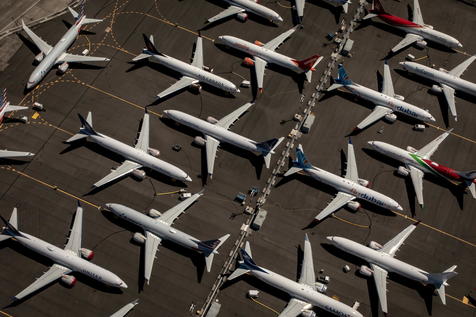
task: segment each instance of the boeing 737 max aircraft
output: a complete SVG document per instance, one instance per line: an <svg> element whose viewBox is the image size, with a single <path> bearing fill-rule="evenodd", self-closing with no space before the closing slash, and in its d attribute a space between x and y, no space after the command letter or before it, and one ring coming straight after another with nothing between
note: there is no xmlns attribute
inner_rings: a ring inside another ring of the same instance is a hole
<svg viewBox="0 0 476 317"><path fill-rule="evenodd" d="M227 9L212 17L207 20L208 23L212 23L234 15L236 15L238 19L242 21L246 21L248 17L247 11L249 12L262 17L276 24L283 21L282 17L274 11L260 4L255 0L223 0L230 5Z"/></svg>
<svg viewBox="0 0 476 317"><path fill-rule="evenodd" d="M58 280L72 287L76 282L76 278L70 274L74 272L78 272L98 281L110 286L120 288L127 288L126 283L113 273L103 268L88 261L92 259L94 255L93 251L85 248L81 248L82 232L82 221L83 209L78 205L71 231L67 242L63 250L51 244L33 236L18 230L18 225L17 210L15 207L9 221L0 216L5 224L0 235L0 242L11 238L25 247L45 257L50 259L55 263L40 277L29 286L15 296L15 300L20 300Z"/></svg>

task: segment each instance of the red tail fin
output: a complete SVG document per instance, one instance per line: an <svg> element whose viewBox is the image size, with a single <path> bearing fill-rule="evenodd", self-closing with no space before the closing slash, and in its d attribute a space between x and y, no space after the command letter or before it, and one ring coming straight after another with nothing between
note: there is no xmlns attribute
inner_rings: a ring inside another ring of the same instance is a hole
<svg viewBox="0 0 476 317"><path fill-rule="evenodd" d="M314 56L307 58L303 60L293 60L294 63L299 67L305 71L314 70L313 67L314 63L322 56L319 55L314 55Z"/></svg>
<svg viewBox="0 0 476 317"><path fill-rule="evenodd" d="M379 0L373 0L372 9L370 11L371 13L380 14L385 13L385 11L382 5Z"/></svg>

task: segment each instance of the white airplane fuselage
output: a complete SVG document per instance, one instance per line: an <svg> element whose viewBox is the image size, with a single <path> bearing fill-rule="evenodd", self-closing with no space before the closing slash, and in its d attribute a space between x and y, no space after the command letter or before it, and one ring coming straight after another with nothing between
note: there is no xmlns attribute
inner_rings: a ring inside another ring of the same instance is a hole
<svg viewBox="0 0 476 317"><path fill-rule="evenodd" d="M231 82L223 78L203 69L194 66L169 56L165 55L152 55L153 58L159 63L185 76L193 78L201 82L217 88L232 94L239 93L239 89Z"/></svg>
<svg viewBox="0 0 476 317"><path fill-rule="evenodd" d="M385 195L347 179L313 166L312 168L307 168L303 170L305 174L315 179L336 189L337 191L346 193L367 201L378 206L392 210L402 210L402 208L396 201Z"/></svg>
<svg viewBox="0 0 476 317"><path fill-rule="evenodd" d="M368 143L372 146L373 150L374 149L380 153L392 158L406 165L410 165L426 173L431 171L427 168L419 164L411 155L416 155L419 159L419 156L413 153L395 146L384 142L378 141L372 141Z"/></svg>
<svg viewBox="0 0 476 317"><path fill-rule="evenodd" d="M395 98L358 84L352 83L353 84L343 86L353 94L361 98L369 101L377 105L383 106L391 109L395 112L402 113L406 115L417 119L423 121L435 121L432 115L428 112L418 107L408 103L402 100Z"/></svg>
<svg viewBox="0 0 476 317"><path fill-rule="evenodd" d="M213 137L222 142L228 143L242 149L257 153L262 153L256 142L252 140L221 127L185 113L175 110L165 110L164 113L167 117L179 123L199 131L205 135Z"/></svg>
<svg viewBox="0 0 476 317"><path fill-rule="evenodd" d="M338 316L347 317L362 317L361 313L349 306L332 298L318 292L307 285L301 284L264 268L260 267L264 272L257 270L250 270L251 274L266 283L289 294L292 297L304 301Z"/></svg>
<svg viewBox="0 0 476 317"><path fill-rule="evenodd" d="M33 236L22 232L25 237L15 235L14 239L25 247L50 259L54 262L70 269L75 272L78 272L103 283L110 286L123 288L127 287L126 283L121 280L118 276L111 272L74 254L73 251L65 250L59 248L51 244Z"/></svg>
<svg viewBox="0 0 476 317"><path fill-rule="evenodd" d="M88 140L97 144L113 152L118 154L127 159L166 175L172 178L182 181L191 181L191 179L186 172L175 166L151 155L145 152L130 146L98 132L98 135L88 135Z"/></svg>
<svg viewBox="0 0 476 317"><path fill-rule="evenodd" d="M436 82L450 86L456 90L461 91L470 95L476 96L476 84L460 78L449 73L444 71L438 70L428 67L424 65L413 62L401 62L402 67L407 71Z"/></svg>
<svg viewBox="0 0 476 317"><path fill-rule="evenodd" d="M257 15L267 19L274 23L283 22L282 17L277 13L271 9L264 6L253 0L225 0L228 4L240 7L244 9Z"/></svg>

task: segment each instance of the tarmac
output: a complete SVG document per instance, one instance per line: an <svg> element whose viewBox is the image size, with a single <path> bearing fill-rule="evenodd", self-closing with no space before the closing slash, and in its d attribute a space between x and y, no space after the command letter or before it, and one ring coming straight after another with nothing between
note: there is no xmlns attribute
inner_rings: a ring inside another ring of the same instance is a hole
<svg viewBox="0 0 476 317"><path fill-rule="evenodd" d="M95 251L93 262L114 272L130 286L123 292L117 292L79 275L78 282L71 290L56 282L23 302L12 305L10 299L40 276L52 264L11 242L3 242L0 247L0 316L107 316L137 297L140 303L129 316L191 316L202 306L246 218L242 206L233 200L238 192L247 192L253 185L263 189L283 146L279 148L268 171L257 156L226 145L219 150L213 178L203 186L203 150L191 144L196 133L160 117L163 110L177 109L202 118L210 116L221 118L253 98L252 89L243 88L235 98L205 86L200 95L186 90L149 109L151 116L151 146L161 151L161 158L185 170L194 180L186 186L151 172L142 183L129 177L91 194L91 185L121 163L120 158L93 145L72 147L62 143L79 129L77 114L92 111L94 129L124 142L133 144L146 106L154 102L155 95L175 82L177 75L153 63L133 64L129 61L143 49L142 33L154 35L157 47L162 52L185 61L190 60L197 31L205 25L204 21L224 9L218 1L156 1L88 1L87 16L105 19L102 23L90 25L68 51L78 54L88 47L90 55L111 57L109 64L72 65L66 74L60 76L53 69L35 90L24 92L25 84L34 67L32 63L36 54L26 36L22 37L23 44L0 76L0 86L8 89L9 100L14 104L32 106L33 102L41 102L47 111L37 113L33 110L15 113L0 126L2 148L37 153L32 159L8 160L0 163L0 208L2 216L8 217L13 207L19 208L19 229L59 246L64 245L78 199L84 207L83 246ZM412 47L389 59L395 91L409 102L429 110L437 121L423 132L413 131L414 121L402 117L392 124L380 121L353 137L359 176L370 181L372 188L397 200L405 210L395 214L364 203L359 211L352 212L344 208L314 227L306 228L313 218L333 198L334 190L302 176L278 180L264 206L269 213L262 229L248 236L256 263L292 279L298 278L300 248L307 232L312 243L316 276L321 269L331 278L327 293L350 305L358 300L363 316L381 316L373 281L356 274L363 262L327 246L327 235L343 236L365 244L371 240L384 243L418 219L421 223L397 254L398 258L430 272L440 272L456 263L458 275L449 281L446 307L429 288L391 274L388 285L389 313L394 316L475 316L475 307L464 303L463 297L475 288L476 204L469 194L438 179L429 177L424 180L425 209L418 208L409 179L394 175L398 164L371 151L367 145L369 140L380 140L402 147L409 145L420 148L450 127L455 129L431 159L459 170L473 170L476 164L476 139L474 102L468 96L457 96L458 123L449 117L444 101L427 91L432 85L398 71L400 62L411 52L422 63L451 69L476 51L476 44L468 27L476 23L476 8L459 1L434 0L420 2L425 22L444 32L455 36L465 47L457 53L434 47L422 50ZM325 57L314 74L312 84L305 83L301 92L298 77L275 67L266 70L263 93L259 95L254 106L232 127L233 131L258 141L287 135L296 123L291 120L295 113L301 113L312 94L335 46L324 37L338 29L338 20L332 7L317 1L306 2L304 26L279 48L280 53L302 60L317 53ZM120 203L144 212L151 208L164 211L178 203L178 189L185 188L193 194L203 188L206 194L175 222L175 227L203 240L214 239L230 232L231 237L221 248L210 273L205 272L202 257L166 242L159 249L149 285L142 285L142 248L130 242L133 233L138 229L114 219L99 209L108 202ZM311 132L298 140L312 164L337 174L342 171L342 150L346 151L347 136L373 107L341 91L322 96L313 110L317 118ZM251 76L251 70L240 65L244 56L214 45L213 40L221 35L232 35L248 40L266 42L293 26L291 3L287 1L263 2L284 17L284 24L276 28L255 17L244 23L231 19L202 30L205 65L212 67L216 73L238 84ZM383 59L387 51L402 39L402 34L376 22L359 25L350 37L355 41L352 56L342 60L352 80L370 88L378 88L377 72L383 73ZM274 316L284 309L289 296L249 277L225 284L217 295L222 307L219 316ZM36 33L53 45L67 29L63 21L71 22L73 17L66 15L34 28ZM385 1L384 6L388 12L405 17L408 2ZM476 70L473 64L462 76L476 83ZM249 289L260 289L260 297L254 302L245 296ZM359 4L354 0L347 16L351 17ZM345 263L351 267L349 274L341 271ZM30 117L26 125L14 118ZM183 148L178 153L171 148L176 143ZM330 315L317 309L319 316Z"/></svg>

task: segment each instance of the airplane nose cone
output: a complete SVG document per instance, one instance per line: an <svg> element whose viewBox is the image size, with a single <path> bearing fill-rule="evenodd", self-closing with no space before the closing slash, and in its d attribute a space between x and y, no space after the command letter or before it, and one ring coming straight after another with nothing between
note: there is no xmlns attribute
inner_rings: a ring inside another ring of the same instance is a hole
<svg viewBox="0 0 476 317"><path fill-rule="evenodd" d="M374 147L374 145L375 141L369 141L367 142L369 146Z"/></svg>
<svg viewBox="0 0 476 317"><path fill-rule="evenodd" d="M191 182L192 182L192 181L191 177L187 175L187 177L185 179L186 181Z"/></svg>
<svg viewBox="0 0 476 317"><path fill-rule="evenodd" d="M396 209L396 210L401 211L403 211L403 209L398 203Z"/></svg>
<svg viewBox="0 0 476 317"><path fill-rule="evenodd" d="M126 283L122 281L119 283L119 287L122 288L127 289L128 287Z"/></svg>
<svg viewBox="0 0 476 317"><path fill-rule="evenodd" d="M106 202L105 207L110 210L112 205L113 204L107 203Z"/></svg>
<svg viewBox="0 0 476 317"><path fill-rule="evenodd" d="M326 238L326 239L332 242L334 241L334 237L333 236L329 236L327 237Z"/></svg>
<svg viewBox="0 0 476 317"><path fill-rule="evenodd" d="M458 42L457 46L461 48L464 46L462 44Z"/></svg>
<svg viewBox="0 0 476 317"><path fill-rule="evenodd" d="M433 122L436 122L436 119L432 116L430 115L429 119Z"/></svg>
<svg viewBox="0 0 476 317"><path fill-rule="evenodd" d="M163 113L164 116L167 117L168 117L168 110L164 110Z"/></svg>

